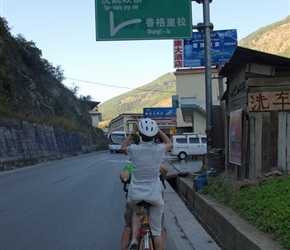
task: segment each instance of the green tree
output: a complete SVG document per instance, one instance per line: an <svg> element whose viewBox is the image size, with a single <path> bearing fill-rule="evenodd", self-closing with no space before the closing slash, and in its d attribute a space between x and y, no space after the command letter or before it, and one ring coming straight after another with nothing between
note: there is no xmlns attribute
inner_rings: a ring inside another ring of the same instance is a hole
<svg viewBox="0 0 290 250"><path fill-rule="evenodd" d="M57 65L56 68L54 68L53 74L56 79L60 82L61 82L65 79L64 75L64 71L62 70L60 65Z"/></svg>
<svg viewBox="0 0 290 250"><path fill-rule="evenodd" d="M31 41L27 41L23 35L19 34L18 34L15 39L18 45L19 52L24 62L29 66L38 67L41 65L42 65L41 59L42 55L42 51L36 47L35 42Z"/></svg>
<svg viewBox="0 0 290 250"><path fill-rule="evenodd" d="M80 96L78 99L81 101L91 101L92 100L92 96L90 95L85 96L81 95Z"/></svg>

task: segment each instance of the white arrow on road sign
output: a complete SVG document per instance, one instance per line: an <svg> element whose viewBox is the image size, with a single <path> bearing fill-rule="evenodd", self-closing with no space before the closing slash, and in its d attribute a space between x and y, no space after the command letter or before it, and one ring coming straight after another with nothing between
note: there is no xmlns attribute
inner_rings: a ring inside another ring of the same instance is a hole
<svg viewBox="0 0 290 250"><path fill-rule="evenodd" d="M111 10L110 15L110 34L111 36L115 36L116 33L122 28L129 25L134 24L140 23L143 20L139 19L132 19L121 23L117 26L116 27L115 29L114 24L114 14Z"/></svg>

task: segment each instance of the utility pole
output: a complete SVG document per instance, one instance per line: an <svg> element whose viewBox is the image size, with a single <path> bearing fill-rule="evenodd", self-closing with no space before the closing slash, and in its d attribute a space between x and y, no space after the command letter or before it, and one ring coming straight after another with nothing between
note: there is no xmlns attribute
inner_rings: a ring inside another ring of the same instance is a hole
<svg viewBox="0 0 290 250"><path fill-rule="evenodd" d="M197 25L193 25L192 29L197 29L200 33L200 31L204 32L204 46L205 52L204 50L205 60L205 74L206 106L206 132L205 130L207 137L207 150L208 154L209 152L212 148L212 126L213 128L212 119L212 92L211 69L211 30L213 30L213 25L210 21L210 17L209 4L213 1L211 0L192 0L199 4L203 3L203 23L198 23Z"/></svg>

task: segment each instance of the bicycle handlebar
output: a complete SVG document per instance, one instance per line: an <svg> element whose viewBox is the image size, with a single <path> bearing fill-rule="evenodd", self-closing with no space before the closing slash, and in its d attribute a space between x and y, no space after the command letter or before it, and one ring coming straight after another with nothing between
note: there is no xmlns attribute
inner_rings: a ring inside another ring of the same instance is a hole
<svg viewBox="0 0 290 250"><path fill-rule="evenodd" d="M127 183L128 185L130 183L130 179L129 178L125 178L123 181L122 179L123 187L124 192L128 193Z"/></svg>
<svg viewBox="0 0 290 250"><path fill-rule="evenodd" d="M165 189L166 189L165 180L166 179L162 179L160 178L161 181L164 188Z"/></svg>

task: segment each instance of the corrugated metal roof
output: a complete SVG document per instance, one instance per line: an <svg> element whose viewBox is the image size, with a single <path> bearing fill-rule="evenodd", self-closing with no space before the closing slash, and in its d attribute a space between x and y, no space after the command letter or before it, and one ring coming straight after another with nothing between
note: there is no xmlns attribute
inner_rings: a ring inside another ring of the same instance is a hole
<svg viewBox="0 0 290 250"><path fill-rule="evenodd" d="M227 77L232 73L240 66L247 63L251 62L255 62L255 63L268 65L275 66L275 73L288 72L290 72L290 58L267 53L238 46L235 51L229 62L225 64L219 73L220 76Z"/></svg>
<svg viewBox="0 0 290 250"><path fill-rule="evenodd" d="M94 101L84 101L86 104L87 106L88 104L89 110L95 109L94 108L100 104L100 102Z"/></svg>

